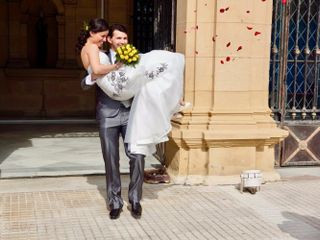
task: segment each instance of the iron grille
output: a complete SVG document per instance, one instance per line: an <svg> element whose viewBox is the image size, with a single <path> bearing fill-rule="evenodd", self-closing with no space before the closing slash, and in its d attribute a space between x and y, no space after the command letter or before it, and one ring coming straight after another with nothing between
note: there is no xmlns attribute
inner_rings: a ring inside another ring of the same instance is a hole
<svg viewBox="0 0 320 240"><path fill-rule="evenodd" d="M320 48L320 0L289 0L286 5L282 4L281 0L275 0L273 3L273 19L270 70L269 95L269 104L276 120L280 122L294 120L319 120L320 112L319 86L320 76Z"/></svg>
<svg viewBox="0 0 320 240"><path fill-rule="evenodd" d="M134 43L138 48L141 52L145 52L150 51L154 49L163 49L173 51L175 47L175 20L176 0L135 0L134 5Z"/></svg>

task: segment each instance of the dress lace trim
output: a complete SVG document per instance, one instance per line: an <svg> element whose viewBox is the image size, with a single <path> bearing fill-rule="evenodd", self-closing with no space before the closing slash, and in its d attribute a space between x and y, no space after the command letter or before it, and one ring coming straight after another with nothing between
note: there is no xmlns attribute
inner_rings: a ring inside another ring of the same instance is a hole
<svg viewBox="0 0 320 240"><path fill-rule="evenodd" d="M156 78L168 68L168 64L164 63L161 63L160 66L158 66L155 70L151 71L147 71L145 72L145 76L150 80L154 80L152 79Z"/></svg>
<svg viewBox="0 0 320 240"><path fill-rule="evenodd" d="M114 91L113 96L117 97L120 96L120 95L122 91L126 85L128 81L128 77L126 76L125 71L121 70L117 71L114 71L109 74L108 75L108 79L110 80L111 84L114 88L115 92ZM117 76L118 75L120 76Z"/></svg>
<svg viewBox="0 0 320 240"><path fill-rule="evenodd" d="M125 68L124 70L113 71L109 74L107 76L108 80L113 88L114 88L113 95L114 97L118 97L121 96L121 93L126 86L129 80L128 76L126 74ZM168 64L164 63L160 63L159 67L158 65L154 70L149 71L145 71L145 76L148 80L152 80L158 77L161 73L165 72L168 68Z"/></svg>

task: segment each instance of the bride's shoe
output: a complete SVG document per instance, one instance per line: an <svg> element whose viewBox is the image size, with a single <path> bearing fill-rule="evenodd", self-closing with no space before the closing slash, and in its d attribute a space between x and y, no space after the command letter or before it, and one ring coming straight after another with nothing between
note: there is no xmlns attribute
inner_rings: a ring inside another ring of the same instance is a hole
<svg viewBox="0 0 320 240"><path fill-rule="evenodd" d="M192 107L192 104L189 102L182 102L180 103L180 107L178 111L179 112L181 112L187 109Z"/></svg>
<svg viewBox="0 0 320 240"><path fill-rule="evenodd" d="M178 112L179 113L175 113L172 117L173 121L175 119L180 119L184 116L182 114Z"/></svg>
<svg viewBox="0 0 320 240"><path fill-rule="evenodd" d="M192 107L192 104L189 102L185 102L181 101L180 103L180 107L177 112L173 115L172 119L179 119L183 117L183 114L182 116L181 112L187 109Z"/></svg>

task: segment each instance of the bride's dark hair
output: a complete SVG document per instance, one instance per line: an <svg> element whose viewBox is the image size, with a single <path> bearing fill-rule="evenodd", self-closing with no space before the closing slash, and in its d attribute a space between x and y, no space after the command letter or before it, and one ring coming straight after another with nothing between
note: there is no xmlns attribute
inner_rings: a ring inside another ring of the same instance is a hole
<svg viewBox="0 0 320 240"><path fill-rule="evenodd" d="M96 19L91 19L88 23L84 23L84 25L80 32L78 39L78 41L76 45L76 49L78 53L80 53L82 48L85 44L87 40L90 36L90 32L96 33L106 31L109 29L109 26L106 20L101 18L94 18Z"/></svg>

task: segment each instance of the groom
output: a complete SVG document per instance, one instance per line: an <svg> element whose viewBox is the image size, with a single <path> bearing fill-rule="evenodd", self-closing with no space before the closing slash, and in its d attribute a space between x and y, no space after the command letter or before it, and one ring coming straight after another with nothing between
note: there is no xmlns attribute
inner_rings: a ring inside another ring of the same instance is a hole
<svg viewBox="0 0 320 240"><path fill-rule="evenodd" d="M119 164L119 137L125 138L130 109L131 101L117 101L110 98L97 86L97 101L96 116L99 123L99 132L103 157L105 164L108 202L110 211L109 215L111 219L117 219L120 215L124 203L121 194L121 184ZM145 156L140 154L131 154L128 149L128 144L125 143L124 146L126 154L130 160L130 180L128 196L131 207L131 215L137 219L141 217L142 209L140 202L142 195L142 188L144 176L144 172ZM107 40L110 45L110 49L108 56L111 64L115 62L115 52L116 48L128 43L128 37L126 27L119 24L115 24L110 27ZM94 82L91 75L89 75L81 81L83 89L89 88Z"/></svg>

